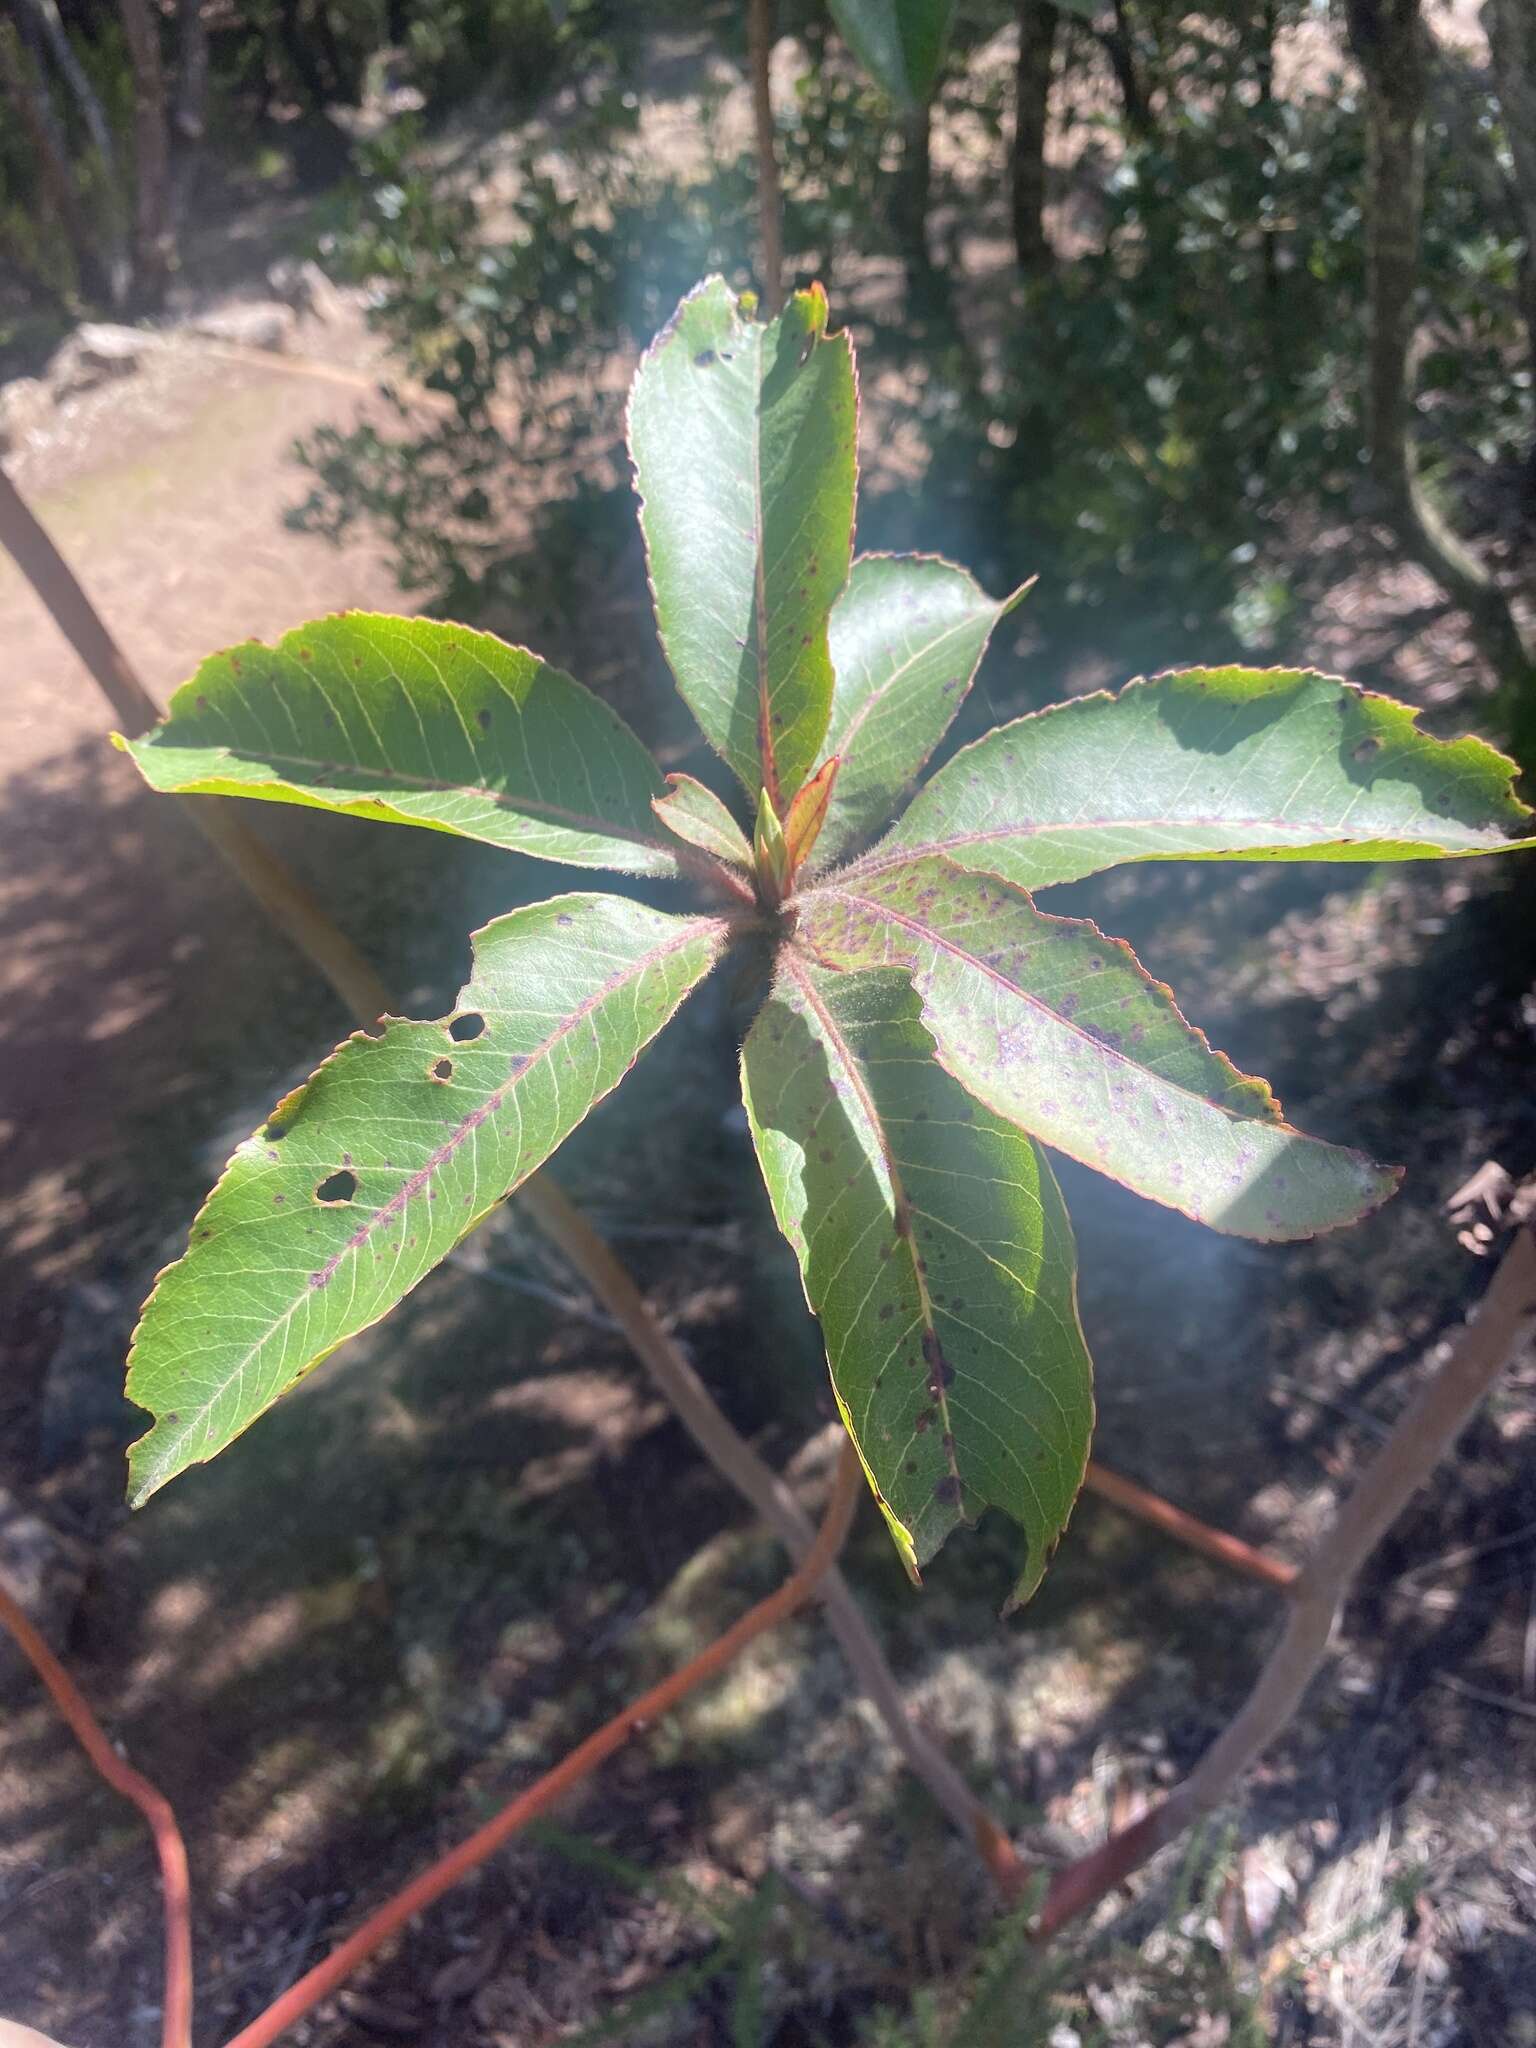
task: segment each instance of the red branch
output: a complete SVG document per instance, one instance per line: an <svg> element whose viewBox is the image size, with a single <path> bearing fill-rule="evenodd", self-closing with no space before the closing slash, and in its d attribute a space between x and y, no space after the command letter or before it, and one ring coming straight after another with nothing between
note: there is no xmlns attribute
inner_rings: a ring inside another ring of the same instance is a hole
<svg viewBox="0 0 1536 2048"><path fill-rule="evenodd" d="M791 1577L685 1665L624 1709L482 1827L426 1869L373 1914L351 1936L227 2044L227 2048L266 2048L342 1983L393 1934L458 1883L588 1776L642 1727L671 1710L685 1696L729 1664L754 1638L789 1617L810 1598L842 1548L859 1494L860 1468L846 1440L839 1457L832 1496L815 1542Z"/></svg>
<svg viewBox="0 0 1536 2048"><path fill-rule="evenodd" d="M1084 1483L1085 1489L1210 1559L1281 1592L1290 1592L1298 1576L1298 1567L1227 1532L1217 1530L1137 1483L1093 1460L1088 1465Z"/></svg>
<svg viewBox="0 0 1536 2048"><path fill-rule="evenodd" d="M150 1826L159 1860L165 1919L165 1983L161 2048L190 2048L193 1988L188 1864L184 1843L172 1810L164 1795L117 1754L76 1685L13 1597L0 1586L0 1622L30 1662L96 1771L115 1791L138 1807Z"/></svg>
<svg viewBox="0 0 1536 2048"><path fill-rule="evenodd" d="M860 1468L850 1443L843 1442L831 1497L815 1541L790 1578L684 1666L633 1702L473 1834L432 1864L377 1910L347 1939L229 2042L226 2048L266 2048L337 1988L391 1936L462 1880L583 1780L634 1735L728 1665L751 1641L793 1614L811 1598L843 1547L859 1496ZM0 1621L33 1665L100 1776L145 1813L160 1857L166 1926L166 1982L162 2048L190 2048L192 1997L190 1896L185 1848L172 1811L164 1796L117 1755L74 1683L11 1596L0 1587Z"/></svg>

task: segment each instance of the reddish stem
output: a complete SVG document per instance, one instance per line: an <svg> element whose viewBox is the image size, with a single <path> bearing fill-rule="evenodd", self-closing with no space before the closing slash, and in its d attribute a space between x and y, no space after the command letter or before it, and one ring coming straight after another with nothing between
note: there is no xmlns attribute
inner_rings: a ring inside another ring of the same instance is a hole
<svg viewBox="0 0 1536 2048"><path fill-rule="evenodd" d="M160 1791L118 1755L77 1686L12 1596L0 1586L0 1622L33 1667L96 1771L114 1790L137 1806L151 1827L160 1868L165 1924L165 1982L161 2048L190 2048L193 1988L188 1864L183 1840L169 1802Z"/></svg>
<svg viewBox="0 0 1536 2048"><path fill-rule="evenodd" d="M266 2048L340 1985L395 1932L458 1883L591 1773L645 1724L651 1723L732 1661L754 1638L788 1617L811 1597L843 1545L858 1497L861 1468L846 1440L839 1457L832 1497L814 1544L788 1580L688 1663L623 1710L481 1828L425 1870L374 1913L351 1936L227 2044L227 2048Z"/></svg>
<svg viewBox="0 0 1536 2048"><path fill-rule="evenodd" d="M1217 1530L1133 1481L1091 1460L1085 1478L1085 1488L1177 1541L1236 1572L1258 1581L1287 1594L1298 1578L1298 1567L1227 1532Z"/></svg>

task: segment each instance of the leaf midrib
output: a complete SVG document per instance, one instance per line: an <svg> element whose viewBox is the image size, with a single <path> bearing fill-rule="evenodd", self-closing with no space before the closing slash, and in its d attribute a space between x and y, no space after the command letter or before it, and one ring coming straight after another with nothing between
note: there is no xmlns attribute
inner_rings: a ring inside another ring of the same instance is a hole
<svg viewBox="0 0 1536 2048"><path fill-rule="evenodd" d="M948 1392L942 1377L943 1356L932 1300L916 1249L913 1218L918 1213L906 1191L883 1118L870 1093L859 1061L793 950L786 950L785 966L842 1061L852 1087L876 1138L899 1212L907 1218L908 1232L895 1231L903 1243L917 1289L921 1326L932 1343L934 1357L930 1360L924 1345L925 1362L929 1369L929 1387L939 1411L946 1464L957 1485L963 1486L953 1442Z"/></svg>
<svg viewBox="0 0 1536 2048"><path fill-rule="evenodd" d="M405 784L424 791L485 800L497 809L531 812L546 820L626 841L669 855L673 849L634 828L559 806L541 798L514 794L486 785L456 783L386 766L377 767L324 761L289 753L251 750L219 741L208 743L222 755L250 765L313 771L317 778L328 772L376 778L385 782ZM338 783L319 785L336 789L338 794L347 794Z"/></svg>
<svg viewBox="0 0 1536 2048"><path fill-rule="evenodd" d="M846 756L853 740L863 724L914 665L934 653L944 642L975 625L974 615L956 621L917 650L877 688L869 692L852 717L845 732L835 737L830 733L824 751L824 759L836 754Z"/></svg>
<svg viewBox="0 0 1536 2048"><path fill-rule="evenodd" d="M759 329L754 354L754 378L751 487L754 531L754 622L757 647L759 752L764 782L776 813L782 810L782 793L771 727L771 698L769 685L768 610L766 575L766 531L761 478L762 398L764 384L763 353L763 330Z"/></svg>

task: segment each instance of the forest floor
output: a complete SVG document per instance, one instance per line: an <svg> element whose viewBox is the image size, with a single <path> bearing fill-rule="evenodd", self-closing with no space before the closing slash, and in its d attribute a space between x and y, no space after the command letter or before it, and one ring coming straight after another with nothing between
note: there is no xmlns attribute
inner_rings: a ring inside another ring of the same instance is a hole
<svg viewBox="0 0 1536 2048"><path fill-rule="evenodd" d="M0 782L0 1107L7 1472L15 1496L67 1539L70 1664L131 1755L173 1798L192 1848L203 2043L222 2042L394 1886L775 1581L783 1561L698 1460L599 1313L510 1213L219 1460L130 1520L120 1508L121 1364L137 1306L232 1144L347 1028L334 1000L257 918L195 835L104 742L109 717L9 565L0 563L8 748ZM1297 1123L1407 1164L1404 1194L1348 1238L1265 1250L1219 1238L1071 1172L1086 1325L1098 1363L1101 1455L1217 1522L1297 1556L1475 1301L1486 1275L1443 1215L1445 1197L1490 1157L1521 1175L1536 1165L1536 878L1513 862L1433 870L1148 869L1104 878L1064 899L1130 938L1240 1066L1270 1075ZM1046 1966L1019 1990L1018 2043L1536 2044L1536 1469L1530 1361L1497 1394L1373 1565L1300 1720L1187 1864L1176 1854L1069 1947L1046 2019ZM499 1856L293 2038L315 2047L542 2048L694 1969L710 1980L657 2020L618 2020L615 2040L725 2044L759 2000L762 2041L839 2044L970 1970L994 1910L970 1857L901 1774L815 1616L802 1617L625 1752L542 1838ZM953 1543L914 1596L872 1514L861 1515L847 1565L921 1714L1009 1825L1048 1856L1122 1821L1193 1760L1240 1697L1275 1624L1272 1602L1085 1500L1036 1603L1004 1624L1011 1542L1001 1527ZM78 401L10 466L157 696L210 649L342 606L398 603L380 553L294 534L280 515L303 492L290 441L368 402L334 378L213 356L188 340ZM561 1175L611 1232L731 1413L782 1464L827 1415L822 1368L731 1097L735 1025L728 989L702 999L562 1156ZM157 2036L159 1912L148 1845L14 1671L0 1741L0 2008L79 2048L146 2048ZM544 885L543 873L431 835L265 810L257 821L353 929L413 1014L445 1009L465 965L465 930ZM1478 721L1454 620L1406 641L1390 625L1421 596L1369 565L1317 591L1308 620L1319 661L1431 704L1443 727ZM543 650L602 688L673 761L679 739L645 665L613 659L646 634L643 586L631 573L581 620L537 628ZM978 698L996 715L1113 677L1123 654L1097 638L1039 647L1025 625L989 662ZM366 377L375 347L354 307L294 345L320 365Z"/></svg>

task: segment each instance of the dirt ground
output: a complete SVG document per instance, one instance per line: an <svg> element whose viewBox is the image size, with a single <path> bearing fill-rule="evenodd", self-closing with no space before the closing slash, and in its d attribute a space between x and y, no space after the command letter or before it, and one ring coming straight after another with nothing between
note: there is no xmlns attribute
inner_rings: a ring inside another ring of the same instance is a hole
<svg viewBox="0 0 1536 2048"><path fill-rule="evenodd" d="M69 1662L129 1752L172 1796L192 1846L203 2043L224 2041L380 1897L771 1584L782 1563L699 1461L581 1289L510 1215L242 1441L129 1520L120 1507L121 1364L136 1307L231 1144L345 1029L335 1002L250 910L200 841L105 743L106 711L12 569L0 562L7 744L0 783L0 1094L7 1480L61 1535ZM1131 938L1241 1066L1270 1075L1296 1121L1408 1165L1404 1195L1347 1240L1263 1250L1220 1239L1070 1172L1106 1457L1212 1518L1296 1556L1474 1301L1485 1275L1442 1216L1444 1197L1486 1159L1536 1166L1536 879L1472 862L1444 871L1157 870L1103 878L1065 898ZM1250 1985L1276 2042L1478 2047L1536 2042L1536 1504L1530 1360L1470 1428L1456 1460L1386 1544L1299 1723L1204 1844L1209 1883L1198 1910L1172 1868L1105 1914L1061 2011L1124 2040L1221 2042L1204 1987L1226 1970ZM709 1956L745 1903L770 1898L764 2040L836 2043L967 1964L992 1910L972 1861L901 1773L815 1618L801 1619L623 1754L544 1839L501 1856L293 2037L314 2047L542 2048ZM1238 1698L1275 1623L1269 1601L1086 1501L1032 1608L1001 1625L1011 1546L999 1528L956 1543L913 1596L871 1514L861 1515L848 1566L921 1713L1009 1823L1046 1854L1093 1838L1189 1765ZM157 696L211 649L339 606L396 604L386 563L285 530L293 437L366 401L346 383L219 357L187 341L85 399L11 466ZM820 1365L732 1103L730 991L711 992L562 1156L561 1175L611 1233L739 1423L783 1463L827 1414ZM82 2048L144 2048L157 2037L158 1913L149 1848L14 1672L0 1738L0 2008ZM542 882L535 870L425 835L265 811L259 820L423 1015L445 1006L465 961L464 931ZM1405 642L1390 626L1422 593L1371 571L1320 586L1307 622L1319 659L1475 723L1471 668L1451 620ZM1121 657L1088 642L999 651L985 685L998 712L1040 699L1040 674L1096 683ZM729 1973L625 2041L727 2042L740 1993ZM373 347L356 315L298 337L306 358L365 374ZM1186 1986L1138 2021L1126 1955ZM614 666L596 632L547 651L599 680Z"/></svg>

